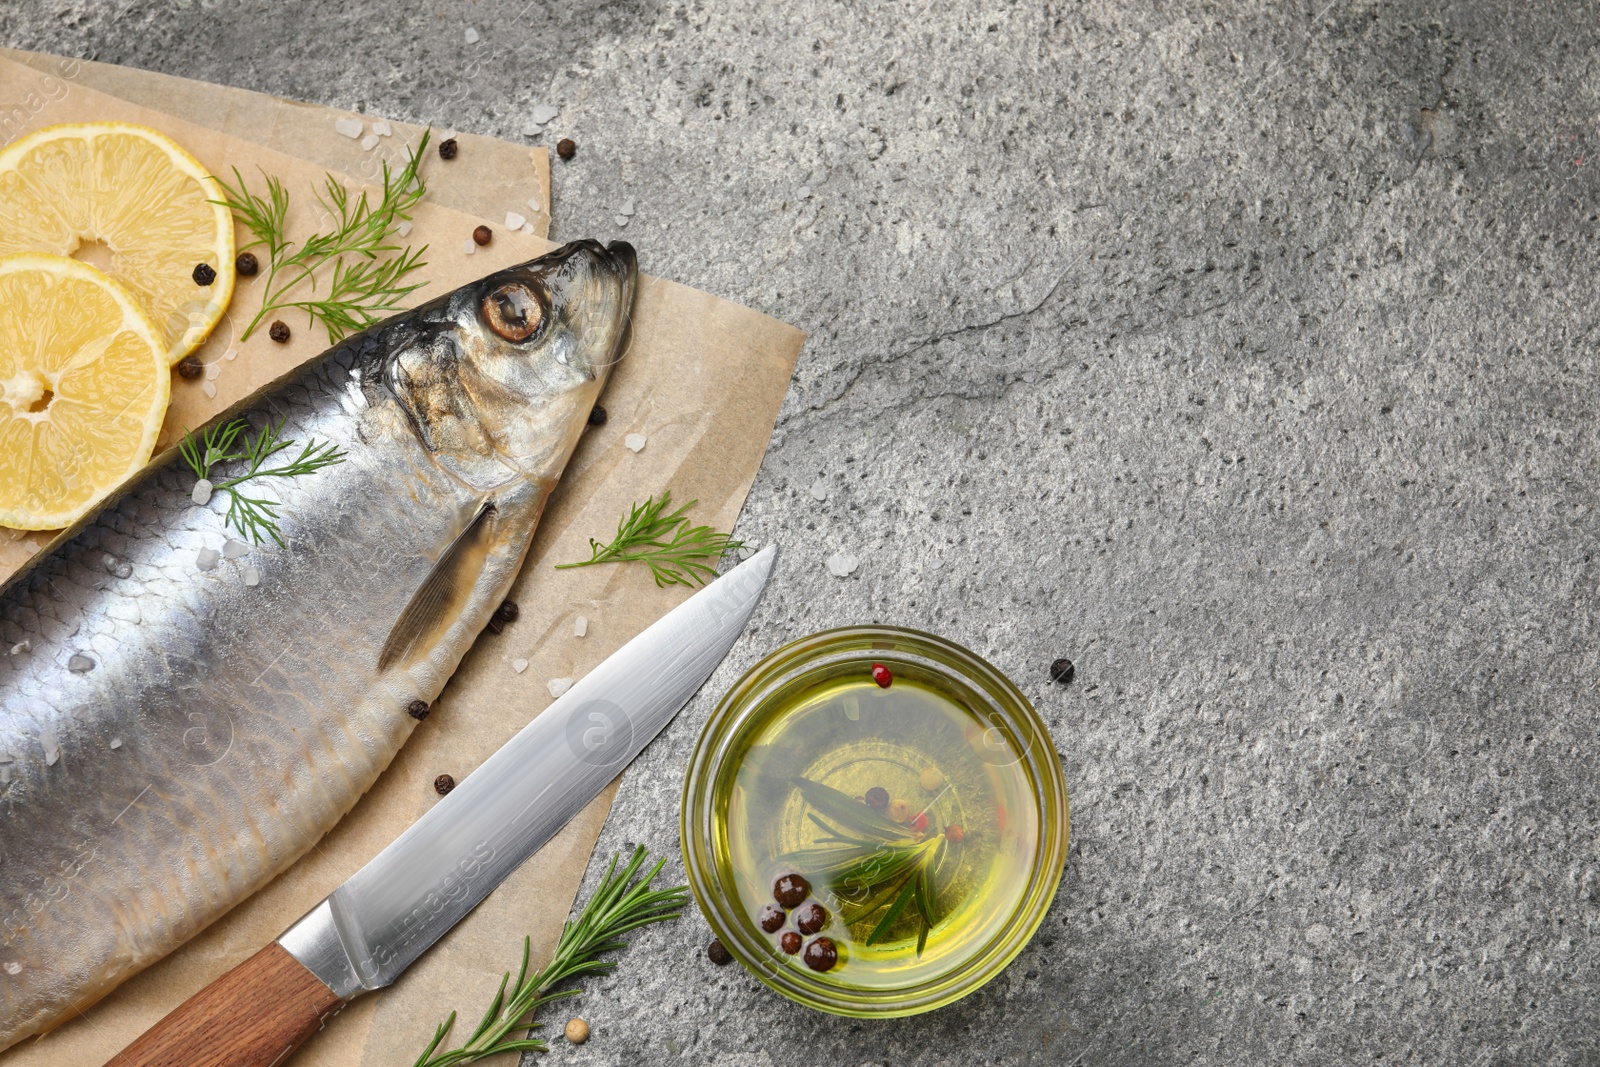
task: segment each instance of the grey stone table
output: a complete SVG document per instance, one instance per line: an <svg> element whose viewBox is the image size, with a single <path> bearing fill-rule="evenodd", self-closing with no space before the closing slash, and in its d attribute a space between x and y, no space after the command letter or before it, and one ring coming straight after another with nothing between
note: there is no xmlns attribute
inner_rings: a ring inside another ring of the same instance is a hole
<svg viewBox="0 0 1600 1067"><path fill-rule="evenodd" d="M654 2L326 4L16 0L0 8L3 43L102 59L517 139L536 104L561 107L548 135L577 139L578 157L554 168L555 237L613 236L625 201L644 268L784 317L811 333L738 533L788 550L774 589L723 671L627 775L599 854L639 841L677 857L676 802L686 755L718 692L780 641L831 625L878 619L935 630L968 644L1013 675L1050 723L1072 793L1074 847L1041 934L1002 977L960 1004L919 1019L869 1023L834 1020L787 1004L736 968L712 968L699 915L640 936L616 974L579 1002L595 1038L548 1061L582 1064L1552 1064L1600 1064L1600 847L1597 843L1597 343L1600 31L1592 5L1293 0L1266 13L1246 2ZM1077 661L1077 681L1053 687L1046 668L1059 655ZM843 581L823 567L838 549L862 560Z"/></svg>

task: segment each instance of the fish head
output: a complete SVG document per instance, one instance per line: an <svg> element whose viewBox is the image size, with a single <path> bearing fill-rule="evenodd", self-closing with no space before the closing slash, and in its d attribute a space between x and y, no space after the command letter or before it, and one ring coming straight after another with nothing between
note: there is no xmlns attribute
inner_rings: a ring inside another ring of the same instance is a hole
<svg viewBox="0 0 1600 1067"><path fill-rule="evenodd" d="M630 244L575 241L539 258L500 271L452 293L411 324L385 370L387 383L425 447L452 471L483 489L512 475L553 484L584 426L610 371L627 349L637 277L636 255Z"/></svg>

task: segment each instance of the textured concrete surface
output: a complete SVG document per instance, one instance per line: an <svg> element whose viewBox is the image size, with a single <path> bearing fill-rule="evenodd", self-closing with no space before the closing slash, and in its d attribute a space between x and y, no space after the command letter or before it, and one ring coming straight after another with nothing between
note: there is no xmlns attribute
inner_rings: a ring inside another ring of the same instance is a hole
<svg viewBox="0 0 1600 1067"><path fill-rule="evenodd" d="M627 776L601 851L639 840L675 855L680 770L716 695L778 642L829 625L875 619L934 629L968 644L1014 675L1051 724L1073 797L1074 843L1059 896L1037 940L998 981L958 1005L923 1018L875 1023L836 1021L782 1002L740 971L708 965L699 916L646 934L580 1007L596 1037L549 1060L579 1064L1600 1064L1600 856L1597 852L1596 433L1600 27L1591 4L1243 2L797 3L342 4L29 2L0 8L4 43L105 59L516 139L534 104L561 106L550 135L576 138L578 158L556 168L554 238L613 234L625 200L644 268L777 314L812 333L739 533L789 553L757 623L713 682ZM830 578L822 562L840 548L863 560L850 579ZM1078 662L1077 682L1053 688L1046 665L1063 654Z"/></svg>

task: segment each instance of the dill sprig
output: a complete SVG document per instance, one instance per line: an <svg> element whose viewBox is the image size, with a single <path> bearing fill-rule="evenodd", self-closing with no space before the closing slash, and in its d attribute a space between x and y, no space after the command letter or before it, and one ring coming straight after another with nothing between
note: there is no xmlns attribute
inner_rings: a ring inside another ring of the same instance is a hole
<svg viewBox="0 0 1600 1067"><path fill-rule="evenodd" d="M347 455L331 442L318 443L309 438L295 459L277 466L266 466L267 461L296 442L280 437L284 423L267 424L252 441L244 435L249 426L242 417L221 425L213 425L197 440L193 431L187 432L178 447L198 479L208 479L211 468L219 464L243 460L246 464L245 473L213 485L212 490L226 492L231 499L225 522L257 544L262 543L264 534L283 547L277 518L278 501L245 495L238 487L251 479L301 476L343 461Z"/></svg>
<svg viewBox="0 0 1600 1067"><path fill-rule="evenodd" d="M251 193L236 166L232 185L218 177L225 199L215 202L228 207L255 239L240 250L264 246L268 256L260 309L240 336L247 340L269 314L286 309L302 309L310 322L322 321L332 344L400 309L400 301L423 284L405 282L424 263L421 250L395 243L393 230L425 195L426 184L418 169L430 136L426 130L398 172L385 161L382 166L382 191L375 205L364 190L355 196L331 174L325 174L323 190L315 195L317 202L332 221L332 227L297 244L287 237L289 194L281 180L264 172L266 195ZM319 272L332 266L325 294L317 296Z"/></svg>
<svg viewBox="0 0 1600 1067"><path fill-rule="evenodd" d="M617 534L610 544L604 545L590 538L592 557L587 560L556 565L556 570L614 562L641 561L648 563L657 586L704 584L716 576L715 566L725 553L743 547L743 543L708 526L692 526L686 512L696 504L696 499L667 514L672 495L668 489L658 501L651 497L642 504L633 505L628 516L619 522Z"/></svg>
<svg viewBox="0 0 1600 1067"><path fill-rule="evenodd" d="M598 888L576 918L566 922L550 962L543 970L528 974L531 939L524 937L521 964L514 984L507 971L486 1012L468 1040L459 1048L435 1054L457 1018L452 1010L415 1063L414 1067L453 1067L509 1051L549 1051L544 1040L509 1036L542 1026L531 1018L544 1004L581 994L581 987L551 992L562 981L611 971L616 961L599 959L601 955L626 947L622 934L679 916L687 900L686 886L653 891L651 884L666 862L662 858L634 881L648 854L640 845L622 871L617 871L618 856L614 855Z"/></svg>

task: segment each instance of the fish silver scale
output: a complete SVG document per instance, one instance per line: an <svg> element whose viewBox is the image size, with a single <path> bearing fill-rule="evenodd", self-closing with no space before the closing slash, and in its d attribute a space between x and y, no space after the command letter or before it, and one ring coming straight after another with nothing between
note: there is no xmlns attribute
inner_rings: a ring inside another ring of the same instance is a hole
<svg viewBox="0 0 1600 1067"><path fill-rule="evenodd" d="M538 260L498 273L348 340L225 417L245 417L254 429L283 420L283 437L336 444L347 459L306 476L273 480L286 548L268 544L202 572L198 553L242 536L224 525L225 493L198 507L191 498L196 476L175 452L159 458L87 521L60 537L0 594L0 754L11 759L0 792L0 1048L46 1028L181 944L304 854L368 789L416 725L407 705L433 701L516 577L540 514L623 342L636 279L632 249L579 241ZM482 552L470 556L426 637L382 670L377 657L414 595L488 503ZM509 285L544 301L539 331L519 341L501 335L486 308ZM94 660L88 672L67 667L74 654ZM259 568L259 586L244 584L242 566ZM350 399L357 369L363 404Z"/></svg>

